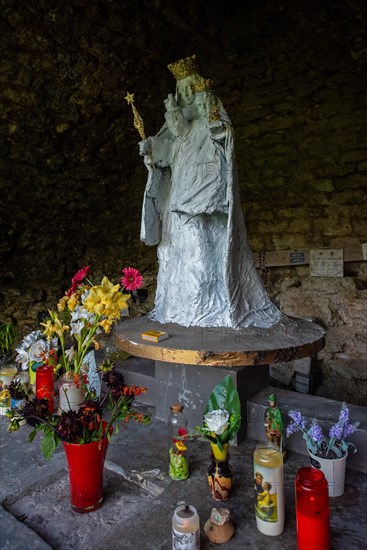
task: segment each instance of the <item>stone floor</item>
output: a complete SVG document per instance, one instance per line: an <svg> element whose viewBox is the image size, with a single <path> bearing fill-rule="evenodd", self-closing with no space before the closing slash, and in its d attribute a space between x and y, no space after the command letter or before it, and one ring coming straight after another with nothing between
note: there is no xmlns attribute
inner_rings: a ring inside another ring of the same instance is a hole
<svg viewBox="0 0 367 550"><path fill-rule="evenodd" d="M108 449L104 480L105 499L102 508L89 514L80 515L72 512L69 502L68 474L63 449L58 448L52 460L47 462L39 452L40 434L32 444L27 441L29 429L24 426L19 432L11 434L6 431L7 419L0 416L1 473L0 550L50 549L97 550L171 550L171 520L175 507L183 501L196 507L200 517L202 550L213 549L219 547L206 539L203 528L213 506L219 506L211 497L206 478L210 452L208 442L193 442L190 449L190 478L185 481L171 481L167 474L167 455L166 428L164 422L154 419L149 427L134 424L124 425L119 433L113 436ZM248 440L231 449L230 461L234 471L234 485L229 501L220 505L229 509L235 529L234 537L221 547L225 550L263 549L270 545L272 550L297 549L296 538L294 492L294 478L299 467L308 465L305 455L290 453L284 467L286 520L284 531L279 537L268 537L257 531L254 513L252 459L256 441ZM332 550L367 549L366 511L367 475L347 469L345 495L330 500L331 518ZM138 405L143 411L149 410L154 417L153 407Z"/></svg>

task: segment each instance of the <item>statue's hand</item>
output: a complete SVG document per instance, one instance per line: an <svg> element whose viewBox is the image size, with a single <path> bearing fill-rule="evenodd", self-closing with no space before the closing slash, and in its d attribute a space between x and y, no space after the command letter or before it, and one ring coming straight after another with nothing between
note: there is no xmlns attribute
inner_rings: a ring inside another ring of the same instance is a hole
<svg viewBox="0 0 367 550"><path fill-rule="evenodd" d="M209 130L212 137L216 137L224 132L225 130L224 126L221 120L218 120L214 121L210 121L209 124Z"/></svg>
<svg viewBox="0 0 367 550"><path fill-rule="evenodd" d="M226 126L221 122L223 121L216 121L214 122L209 122L209 133L212 140L216 142L221 142L225 139L226 135Z"/></svg>
<svg viewBox="0 0 367 550"><path fill-rule="evenodd" d="M177 107L177 103L175 97L174 98L173 94L169 94L167 98L164 102L165 106L167 112L171 112L175 110Z"/></svg>
<svg viewBox="0 0 367 550"><path fill-rule="evenodd" d="M139 153L141 156L145 156L149 154L150 153L151 145L149 137L147 140L141 141L139 143Z"/></svg>

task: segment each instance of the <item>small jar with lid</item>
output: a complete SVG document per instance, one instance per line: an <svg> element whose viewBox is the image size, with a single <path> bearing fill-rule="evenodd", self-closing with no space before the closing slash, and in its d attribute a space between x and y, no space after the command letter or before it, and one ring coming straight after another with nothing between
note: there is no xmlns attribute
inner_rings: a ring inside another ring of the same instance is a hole
<svg viewBox="0 0 367 550"><path fill-rule="evenodd" d="M169 458L169 474L172 480L183 480L188 478L189 474L187 451L187 440L188 430L187 432L188 421L184 411L184 406L178 402L170 406L170 413L168 419L168 436Z"/></svg>
<svg viewBox="0 0 367 550"><path fill-rule="evenodd" d="M200 521L199 516L195 507L190 505L182 504L176 508L172 518L172 550L200 550Z"/></svg>

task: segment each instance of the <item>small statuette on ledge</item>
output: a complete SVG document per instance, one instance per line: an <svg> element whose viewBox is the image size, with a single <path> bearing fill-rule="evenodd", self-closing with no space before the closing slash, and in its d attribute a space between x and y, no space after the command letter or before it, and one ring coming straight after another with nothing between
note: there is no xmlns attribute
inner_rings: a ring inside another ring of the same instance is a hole
<svg viewBox="0 0 367 550"><path fill-rule="evenodd" d="M269 442L279 447L282 453L283 457L283 463L287 457L287 453L284 448L283 441L284 430L281 410L280 409L277 404L276 396L273 392L268 398L268 406L265 411L264 420L265 433L267 438Z"/></svg>
<svg viewBox="0 0 367 550"><path fill-rule="evenodd" d="M228 541L232 538L234 531L234 527L230 519L230 513L228 509L222 508L213 508L211 512L211 516L207 521L204 527L205 534L210 541L218 544L222 544Z"/></svg>

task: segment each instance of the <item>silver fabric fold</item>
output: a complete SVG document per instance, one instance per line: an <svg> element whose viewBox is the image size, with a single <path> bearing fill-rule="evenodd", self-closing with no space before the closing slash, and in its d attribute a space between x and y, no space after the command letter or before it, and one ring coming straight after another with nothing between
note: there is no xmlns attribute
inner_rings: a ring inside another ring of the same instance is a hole
<svg viewBox="0 0 367 550"><path fill-rule="evenodd" d="M157 251L159 267L154 308L150 315L152 320L162 323L177 323L184 326L223 327L239 328L252 326L267 328L278 322L282 315L268 297L256 269L253 255L247 242L246 230L239 197L232 125L223 109L220 120L212 124L203 116L188 122L184 118L179 107L173 113L166 113L166 126L157 136L150 138L150 154L154 167L146 160L149 174L144 197L142 216L141 240L149 245L159 244Z"/></svg>

